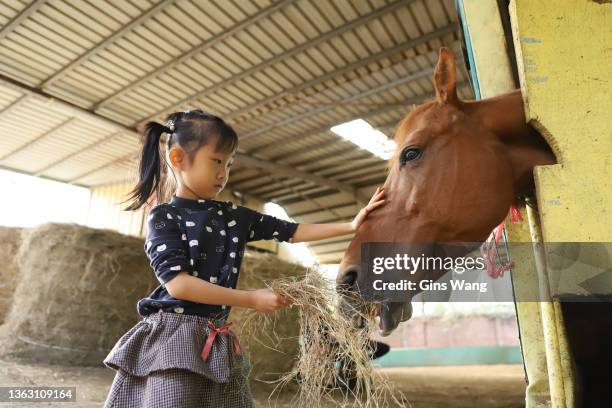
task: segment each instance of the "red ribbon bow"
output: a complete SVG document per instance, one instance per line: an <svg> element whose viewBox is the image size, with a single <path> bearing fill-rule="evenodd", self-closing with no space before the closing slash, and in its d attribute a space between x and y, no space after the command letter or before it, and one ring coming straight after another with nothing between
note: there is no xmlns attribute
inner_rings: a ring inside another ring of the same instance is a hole
<svg viewBox="0 0 612 408"><path fill-rule="evenodd" d="M229 328L233 322L230 322L221 327L217 328L209 319L208 321L208 325L210 332L207 338L201 354L202 359L205 360L208 358L213 343L215 338L218 333L227 333L232 337L232 341L236 352L236 354L241 354L241 350L236 334Z"/></svg>

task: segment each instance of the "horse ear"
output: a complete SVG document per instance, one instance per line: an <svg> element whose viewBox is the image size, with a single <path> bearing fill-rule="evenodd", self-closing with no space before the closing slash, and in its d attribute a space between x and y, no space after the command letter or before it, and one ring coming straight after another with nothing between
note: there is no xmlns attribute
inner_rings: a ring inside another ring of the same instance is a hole
<svg viewBox="0 0 612 408"><path fill-rule="evenodd" d="M434 82L436 93L436 98L439 104L455 104L458 100L456 89L456 70L455 57L452 51L445 47L441 47L439 51L439 58L434 73Z"/></svg>

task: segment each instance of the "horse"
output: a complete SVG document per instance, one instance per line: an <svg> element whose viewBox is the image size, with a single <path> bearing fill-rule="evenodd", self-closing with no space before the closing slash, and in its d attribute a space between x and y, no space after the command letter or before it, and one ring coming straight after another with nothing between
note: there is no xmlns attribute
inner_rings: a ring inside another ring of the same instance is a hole
<svg viewBox="0 0 612 408"><path fill-rule="evenodd" d="M519 88L495 97L479 100L461 100L456 93L456 68L455 55L447 48L441 47L433 76L435 99L412 108L398 124L394 137L397 146L387 164L387 176L384 185L386 204L373 210L355 233L340 263L336 280L337 290L344 294L357 291L356 283L365 271L361 270L360 248L362 243L380 242L409 243L441 243L484 242L494 228L503 221L516 197L527 194L534 189L533 168L538 165L556 164L555 154L541 135L526 122L522 95ZM418 290L410 293L404 301L389 303L378 308L380 335L389 335L401 322L409 319L412 313L411 300ZM409 279L417 283L426 278L424 271L417 271ZM445 271L436 271L432 280L438 279ZM341 296L341 303L350 303L349 296Z"/></svg>

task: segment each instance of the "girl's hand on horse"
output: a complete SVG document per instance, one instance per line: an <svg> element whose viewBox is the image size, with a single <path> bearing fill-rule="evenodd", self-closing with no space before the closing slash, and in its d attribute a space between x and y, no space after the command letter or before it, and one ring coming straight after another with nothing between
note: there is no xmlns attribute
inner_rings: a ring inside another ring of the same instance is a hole
<svg viewBox="0 0 612 408"><path fill-rule="evenodd" d="M252 292L252 308L259 312L264 313L270 313L283 308L290 306L291 304L290 300L278 294L272 290L267 288L262 289L257 289Z"/></svg>
<svg viewBox="0 0 612 408"><path fill-rule="evenodd" d="M361 209L354 219L351 223L352 231L356 231L358 228L364 221L369 213L385 203L387 201L383 199L384 195L384 188L378 187L367 205Z"/></svg>

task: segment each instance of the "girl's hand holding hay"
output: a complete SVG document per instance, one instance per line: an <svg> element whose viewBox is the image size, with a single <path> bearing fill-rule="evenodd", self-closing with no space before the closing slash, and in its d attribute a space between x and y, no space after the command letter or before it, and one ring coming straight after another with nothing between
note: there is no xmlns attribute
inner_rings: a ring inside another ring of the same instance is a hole
<svg viewBox="0 0 612 408"><path fill-rule="evenodd" d="M279 294L268 288L252 290L252 309L262 313L270 313L281 309L291 305L291 301L286 297Z"/></svg>

